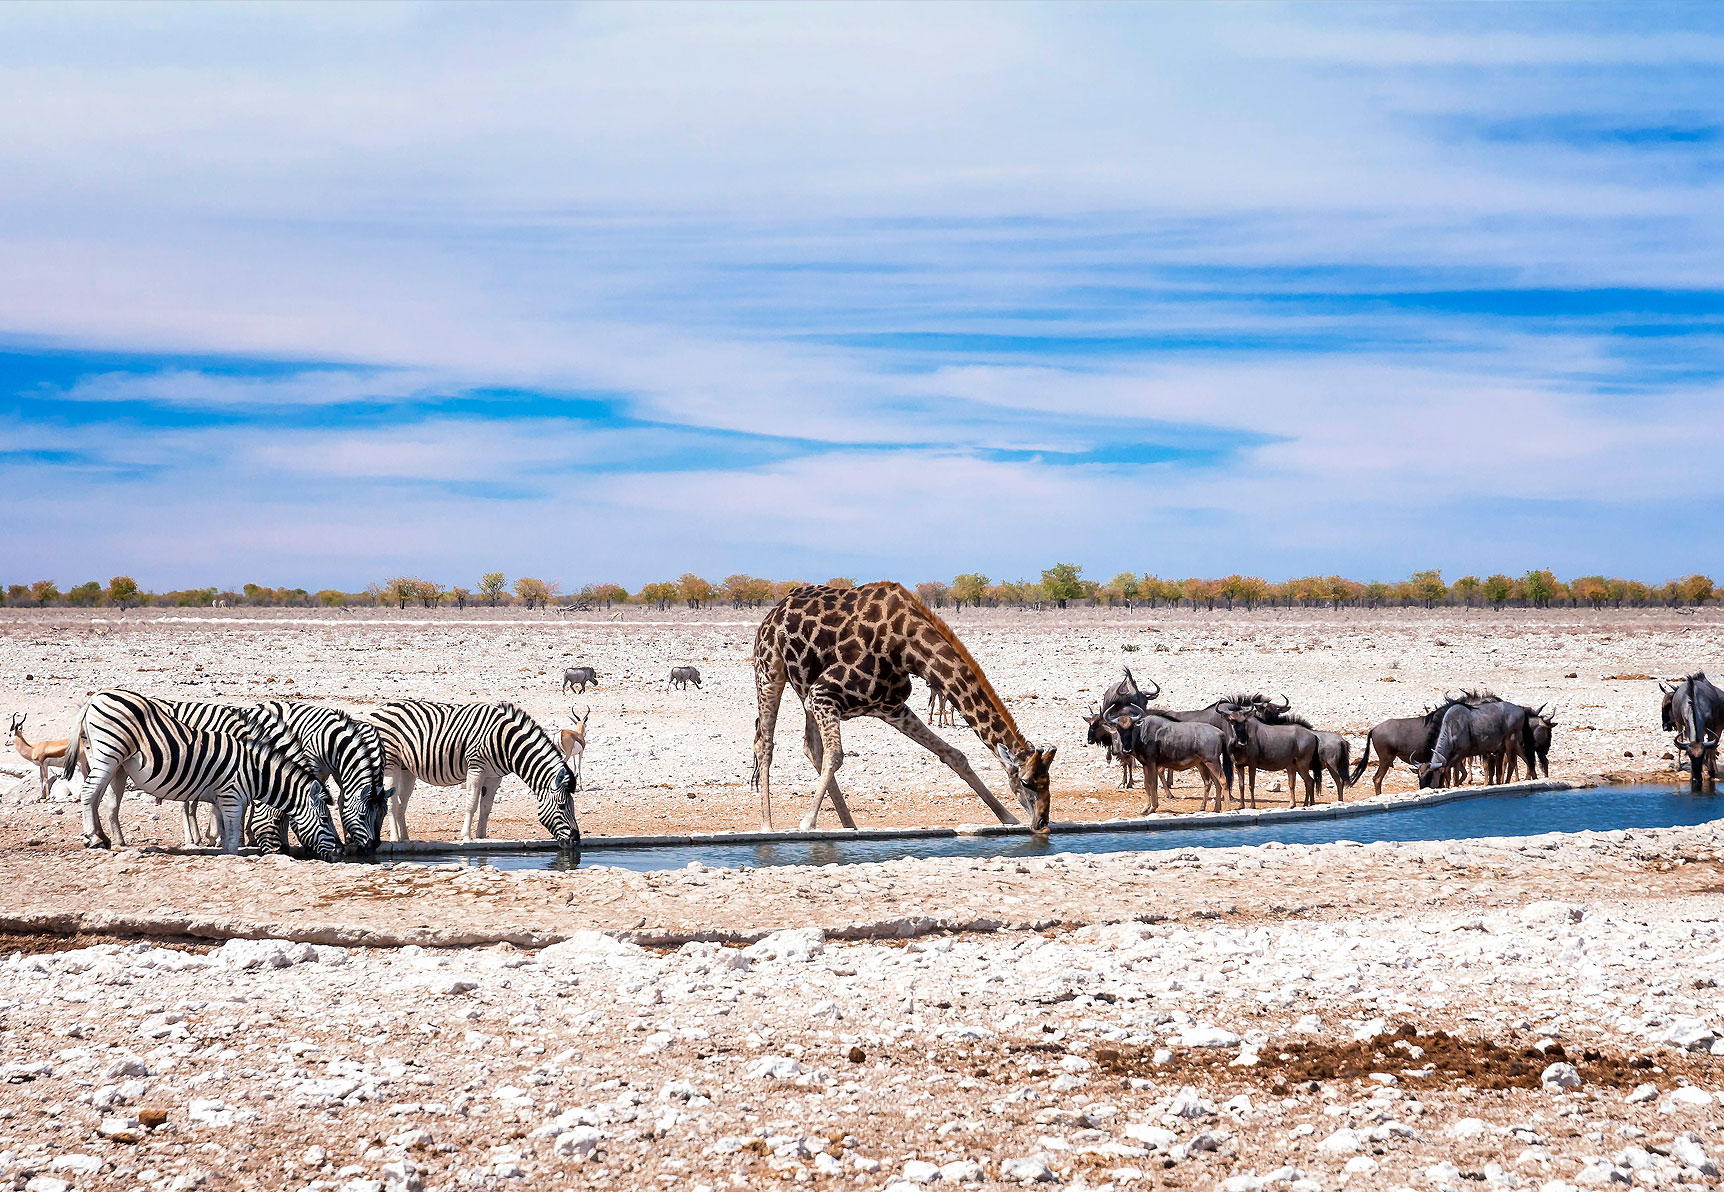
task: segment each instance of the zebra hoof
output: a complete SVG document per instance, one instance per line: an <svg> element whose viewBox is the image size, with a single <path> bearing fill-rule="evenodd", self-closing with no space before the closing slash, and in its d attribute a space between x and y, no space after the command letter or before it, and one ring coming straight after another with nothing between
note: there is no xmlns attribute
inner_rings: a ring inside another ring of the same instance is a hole
<svg viewBox="0 0 1724 1192"><path fill-rule="evenodd" d="M111 849L111 842L105 837L95 834L85 834L83 838L86 849Z"/></svg>

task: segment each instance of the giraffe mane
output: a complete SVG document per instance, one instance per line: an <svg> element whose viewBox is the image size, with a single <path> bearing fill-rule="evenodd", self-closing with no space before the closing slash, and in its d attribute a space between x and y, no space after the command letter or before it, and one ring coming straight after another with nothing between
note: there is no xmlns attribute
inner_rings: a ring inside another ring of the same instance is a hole
<svg viewBox="0 0 1724 1192"><path fill-rule="evenodd" d="M1021 741L1027 741L1014 719L973 656L946 622L911 591L898 584L893 584L908 602L913 611L925 619L951 647L971 673L988 702L1003 719L1008 729Z"/></svg>

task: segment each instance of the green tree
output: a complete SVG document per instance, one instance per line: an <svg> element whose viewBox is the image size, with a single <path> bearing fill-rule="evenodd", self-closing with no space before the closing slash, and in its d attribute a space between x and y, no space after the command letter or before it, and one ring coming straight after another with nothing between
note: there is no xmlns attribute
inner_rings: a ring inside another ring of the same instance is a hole
<svg viewBox="0 0 1724 1192"><path fill-rule="evenodd" d="M857 587L857 580L853 577L843 577L841 576L832 578L828 580L826 586L841 589L851 589Z"/></svg>
<svg viewBox="0 0 1724 1192"><path fill-rule="evenodd" d="M679 597L691 608L698 608L711 600L715 594L715 589L712 583L693 573L684 573L678 580Z"/></svg>
<svg viewBox="0 0 1724 1192"><path fill-rule="evenodd" d="M505 574L500 571L485 573L480 577L478 589L489 601L490 606L495 607L499 598L505 590L507 585Z"/></svg>
<svg viewBox="0 0 1724 1192"><path fill-rule="evenodd" d="M1457 579L1451 586L1452 595L1465 606L1470 607L1478 600L1482 589L1482 584L1478 577L1469 574Z"/></svg>
<svg viewBox="0 0 1724 1192"><path fill-rule="evenodd" d="M1440 570L1417 571L1410 577L1409 584L1413 598L1422 601L1427 609L1433 607L1436 602L1446 599L1449 588L1442 582Z"/></svg>
<svg viewBox="0 0 1724 1192"><path fill-rule="evenodd" d="M455 586L450 589L449 595L457 605L458 609L464 610L471 594L470 590L459 586Z"/></svg>
<svg viewBox="0 0 1724 1192"><path fill-rule="evenodd" d="M74 606L87 607L95 605L100 599L102 590L101 585L95 581L87 581L70 589L66 595L68 602Z"/></svg>
<svg viewBox="0 0 1724 1192"><path fill-rule="evenodd" d="M937 581L923 581L915 585L915 591L918 597L922 602L930 607L939 608L943 607L950 595L951 589L947 584Z"/></svg>
<svg viewBox="0 0 1724 1192"><path fill-rule="evenodd" d="M1678 595L1683 601L1696 605L1700 605L1713 598L1715 590L1714 583L1710 577L1700 574L1693 574L1677 582Z"/></svg>
<svg viewBox="0 0 1724 1192"><path fill-rule="evenodd" d="M1570 591L1577 602L1584 601L1595 609L1600 609L1610 599L1611 591L1610 582L1602 575L1578 577L1570 583Z"/></svg>
<svg viewBox="0 0 1724 1192"><path fill-rule="evenodd" d="M60 593L55 582L50 580L40 580L30 584L30 593L33 600L39 605L46 605L60 598Z"/></svg>
<svg viewBox="0 0 1724 1192"><path fill-rule="evenodd" d="M1127 602L1137 599L1142 593L1140 582L1136 574L1129 572L1121 572L1108 582L1107 588L1118 593L1118 598L1122 599Z"/></svg>
<svg viewBox="0 0 1724 1192"><path fill-rule="evenodd" d="M128 576L116 576L111 579L106 596L110 602L122 608L128 607L137 602L139 595L139 588L135 580Z"/></svg>
<svg viewBox="0 0 1724 1192"><path fill-rule="evenodd" d="M1499 573L1487 577L1482 583L1482 591L1486 600L1495 607L1500 610L1513 594L1514 582L1508 576Z"/></svg>
<svg viewBox="0 0 1724 1192"><path fill-rule="evenodd" d="M653 582L643 586L638 595L643 604L651 605L656 604L662 611L670 602L679 598L679 585L671 582Z"/></svg>
<svg viewBox="0 0 1724 1192"><path fill-rule="evenodd" d="M626 588L616 583L600 583L593 588L593 599L601 601L608 607L615 603L625 603L629 598L629 594Z"/></svg>
<svg viewBox="0 0 1724 1192"><path fill-rule="evenodd" d="M528 609L548 605L557 593L559 585L549 584L536 578L526 577L515 580L514 589L515 595L526 603Z"/></svg>
<svg viewBox="0 0 1724 1192"><path fill-rule="evenodd" d="M1059 563L1041 573L1041 585L1046 599L1054 602L1062 609L1066 608L1069 600L1081 598L1084 594L1081 565L1065 563Z"/></svg>
<svg viewBox="0 0 1724 1192"><path fill-rule="evenodd" d="M1559 585L1553 573L1546 569L1528 570L1519 582L1526 599L1531 606L1538 608L1546 607L1554 596L1558 593Z"/></svg>
<svg viewBox="0 0 1724 1192"><path fill-rule="evenodd" d="M979 573L965 573L956 575L951 585L951 593L954 603L961 606L967 602L980 607L990 581L986 576Z"/></svg>
<svg viewBox="0 0 1724 1192"><path fill-rule="evenodd" d="M346 595L339 590L325 589L317 592L314 597L320 605L327 607L343 607L346 603Z"/></svg>
<svg viewBox="0 0 1724 1192"><path fill-rule="evenodd" d="M385 581L382 587L383 592L388 600L396 604L399 609L403 609L417 596L419 581L413 577L399 576Z"/></svg>
<svg viewBox="0 0 1724 1192"><path fill-rule="evenodd" d="M1381 581L1373 581L1365 584L1363 588L1362 595L1368 606L1374 608L1380 606L1388 600L1390 595L1389 585Z"/></svg>
<svg viewBox="0 0 1724 1192"><path fill-rule="evenodd" d="M443 598L443 590L441 585L433 581L423 580L416 580L415 596L421 603L422 607L429 608L435 607Z"/></svg>

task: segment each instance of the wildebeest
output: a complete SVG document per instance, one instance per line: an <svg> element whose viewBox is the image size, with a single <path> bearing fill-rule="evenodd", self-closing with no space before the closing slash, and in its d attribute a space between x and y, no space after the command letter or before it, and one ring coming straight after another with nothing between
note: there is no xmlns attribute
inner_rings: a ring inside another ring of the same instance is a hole
<svg viewBox="0 0 1724 1192"><path fill-rule="evenodd" d="M1427 715L1389 719L1379 723L1368 734L1359 764L1350 775L1349 784L1357 784L1370 762L1372 749L1376 748L1378 768L1373 780L1376 795L1381 795L1384 777L1397 761L1404 761L1416 766L1428 758L1425 748L1427 736Z"/></svg>
<svg viewBox="0 0 1724 1192"><path fill-rule="evenodd" d="M1249 783L1251 802L1255 808L1255 777L1257 769L1286 770L1291 807L1297 804L1297 776L1303 775L1306 806L1315 804L1315 791L1320 788L1321 774L1317 757L1318 741L1315 731L1283 710L1284 723L1265 724L1256 709L1235 706L1226 716L1232 733L1231 743L1235 767L1243 770L1241 784Z"/></svg>
<svg viewBox="0 0 1724 1192"><path fill-rule="evenodd" d="M1317 760L1329 774L1337 789L1337 801L1344 801L1344 791L1349 783L1350 757L1350 743L1342 734L1324 730L1314 730L1318 739Z"/></svg>
<svg viewBox="0 0 1724 1192"><path fill-rule="evenodd" d="M1145 813L1158 810L1158 793L1161 771L1198 769L1205 787L1199 810L1205 809L1212 791L1216 810L1222 811L1224 792L1231 788L1232 768L1231 752L1226 736L1212 725L1182 721L1156 710L1128 709L1103 722L1112 741L1112 752L1135 758L1143 769L1146 798Z"/></svg>
<svg viewBox="0 0 1724 1192"><path fill-rule="evenodd" d="M580 693L585 693L588 686L598 687L598 676L596 670L590 666L566 668L563 674L563 684L562 689L565 693L572 688L577 688Z"/></svg>
<svg viewBox="0 0 1724 1192"><path fill-rule="evenodd" d="M1088 727L1085 743L1104 746L1110 761L1119 760L1122 765L1121 789L1130 789L1133 784L1134 755L1130 751L1122 752L1117 749L1115 740L1106 726L1123 712L1132 711L1143 712L1160 693L1160 686L1151 680L1154 691L1146 693L1141 690L1129 668L1123 668L1122 678L1104 693L1098 711L1085 717Z"/></svg>
<svg viewBox="0 0 1724 1192"><path fill-rule="evenodd" d="M701 688L701 676L698 668L691 666L679 666L671 669L669 683L680 690L685 690L691 682L697 689Z"/></svg>
<svg viewBox="0 0 1724 1192"><path fill-rule="evenodd" d="M1539 767L1535 768L1529 764L1529 778L1544 777L1548 777L1548 756L1552 741L1552 731L1557 723L1554 711L1541 704L1537 709L1527 709L1531 726L1534 752ZM1519 757L1518 751L1510 751L1504 781L1514 781L1517 776Z"/></svg>
<svg viewBox="0 0 1724 1192"><path fill-rule="evenodd" d="M1666 693L1667 727L1676 733L1675 746L1686 755L1689 766L1691 791L1700 791L1716 782L1716 761L1720 733L1724 731L1724 692L1712 683L1702 671L1687 676Z"/></svg>
<svg viewBox="0 0 1724 1192"><path fill-rule="evenodd" d="M1509 751L1518 749L1531 770L1535 758L1530 717L1526 708L1489 694L1469 693L1461 699L1447 702L1427 718L1428 757L1420 766L1420 788L1445 786L1447 771L1466 757L1480 757L1487 764L1487 780L1493 784L1501 779Z"/></svg>

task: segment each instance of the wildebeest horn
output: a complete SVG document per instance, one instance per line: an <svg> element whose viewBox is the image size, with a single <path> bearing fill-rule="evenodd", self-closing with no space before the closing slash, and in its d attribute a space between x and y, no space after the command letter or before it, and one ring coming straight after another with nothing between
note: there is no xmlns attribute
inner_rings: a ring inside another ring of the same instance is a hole
<svg viewBox="0 0 1724 1192"><path fill-rule="evenodd" d="M1284 710L1290 710L1290 699L1283 693L1280 706Z"/></svg>
<svg viewBox="0 0 1724 1192"><path fill-rule="evenodd" d="M1154 688L1154 692L1150 694L1147 698L1152 701L1158 698L1161 689L1158 683L1152 679L1148 680Z"/></svg>

